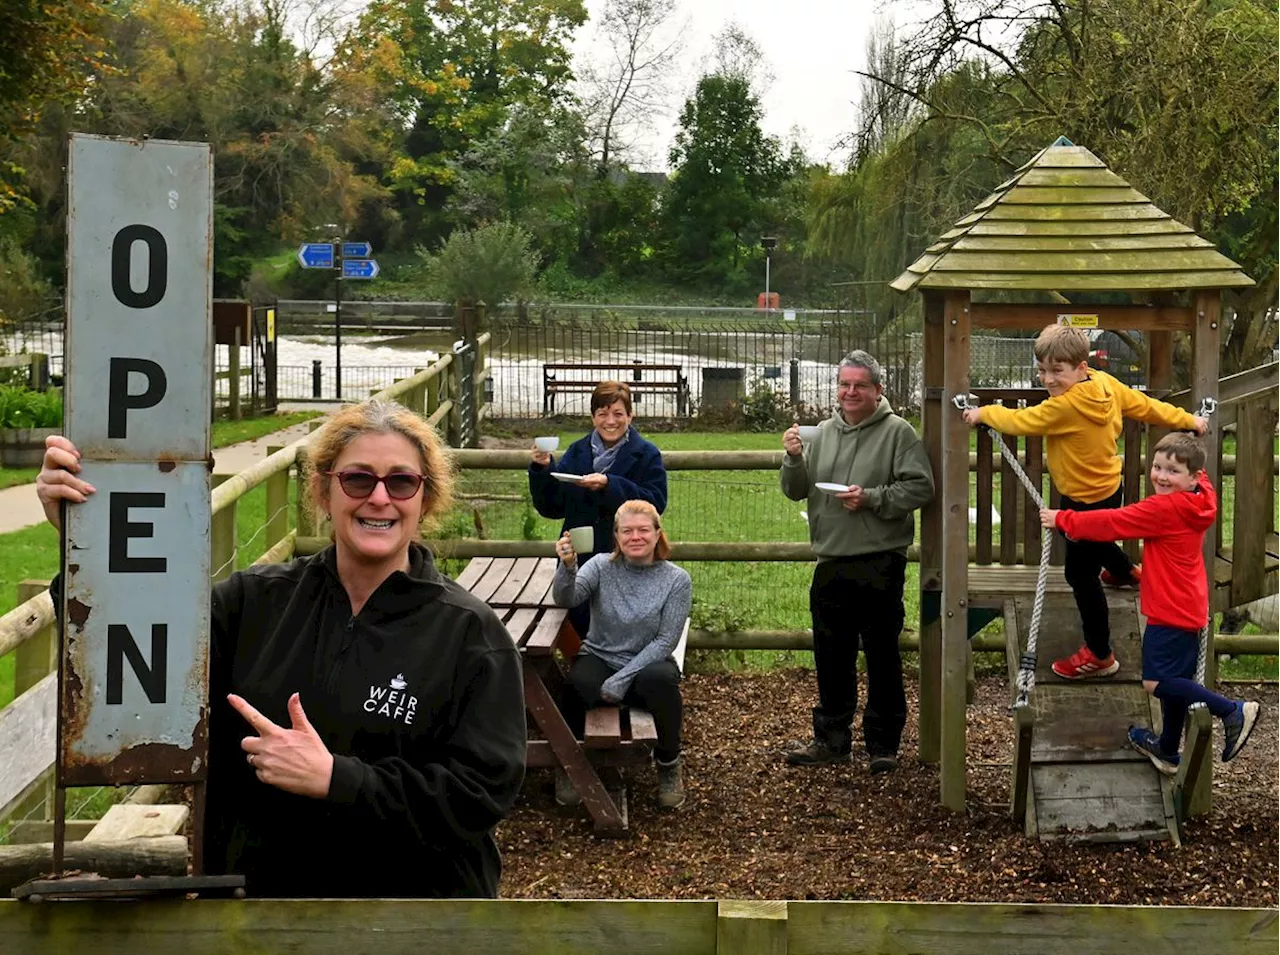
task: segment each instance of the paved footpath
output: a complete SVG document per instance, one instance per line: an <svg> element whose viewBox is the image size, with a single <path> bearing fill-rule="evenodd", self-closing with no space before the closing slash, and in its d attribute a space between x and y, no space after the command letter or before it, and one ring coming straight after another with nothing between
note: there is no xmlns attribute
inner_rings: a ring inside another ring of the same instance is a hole
<svg viewBox="0 0 1280 955"><path fill-rule="evenodd" d="M214 451L215 473L236 473L248 467L265 457L267 446L285 446L310 432L309 423L304 422L263 437L218 449ZM26 484L0 490L0 534L12 532L44 521L44 515L33 484Z"/></svg>

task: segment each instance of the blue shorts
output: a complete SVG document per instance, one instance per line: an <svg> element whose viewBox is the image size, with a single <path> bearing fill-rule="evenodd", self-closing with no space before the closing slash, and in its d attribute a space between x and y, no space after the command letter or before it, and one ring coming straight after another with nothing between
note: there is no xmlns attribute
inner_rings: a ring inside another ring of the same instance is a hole
<svg viewBox="0 0 1280 955"><path fill-rule="evenodd" d="M1199 632L1149 623L1144 632L1142 647L1142 679L1149 681L1178 678L1191 679L1195 677L1199 647Z"/></svg>

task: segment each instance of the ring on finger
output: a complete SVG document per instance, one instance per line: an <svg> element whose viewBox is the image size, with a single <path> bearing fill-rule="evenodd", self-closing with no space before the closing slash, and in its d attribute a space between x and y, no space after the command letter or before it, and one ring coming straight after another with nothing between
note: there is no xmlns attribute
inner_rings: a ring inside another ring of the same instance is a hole
<svg viewBox="0 0 1280 955"><path fill-rule="evenodd" d="M255 763L255 758L256 754L249 753L247 757L247 761L250 766L253 767Z"/></svg>

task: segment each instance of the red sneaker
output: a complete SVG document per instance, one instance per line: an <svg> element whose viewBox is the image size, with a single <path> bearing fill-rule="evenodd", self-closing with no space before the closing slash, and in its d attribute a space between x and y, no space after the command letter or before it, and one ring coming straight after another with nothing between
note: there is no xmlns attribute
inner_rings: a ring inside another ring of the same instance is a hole
<svg viewBox="0 0 1280 955"><path fill-rule="evenodd" d="M1109 571L1104 568L1100 574L1100 581L1105 586L1119 589L1138 588L1140 584L1142 573L1140 565L1133 565L1128 578L1121 582Z"/></svg>
<svg viewBox="0 0 1280 955"><path fill-rule="evenodd" d="M1119 664L1112 653L1100 660L1086 645L1069 657L1053 662L1052 669L1055 674L1066 679L1079 679L1111 676L1119 670Z"/></svg>

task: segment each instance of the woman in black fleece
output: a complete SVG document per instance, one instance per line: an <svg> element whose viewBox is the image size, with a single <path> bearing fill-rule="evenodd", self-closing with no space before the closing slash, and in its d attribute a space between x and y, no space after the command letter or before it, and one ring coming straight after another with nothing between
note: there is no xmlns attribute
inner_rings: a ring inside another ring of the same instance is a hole
<svg viewBox="0 0 1280 955"><path fill-rule="evenodd" d="M204 853L208 873L241 873L254 897L494 897L497 893L501 862L491 832L513 804L523 779L526 737L520 658L492 609L440 574L418 539L420 526L449 507L452 477L435 433L420 418L397 404L369 401L340 411L313 435L307 451L309 493L319 515L331 521L333 545L313 557L240 571L213 588L211 607L210 722ZM50 522L59 525L59 502L80 503L93 493L91 463L82 470L76 448L66 438L50 437L37 487ZM60 605L60 581L54 581L54 607Z"/></svg>

